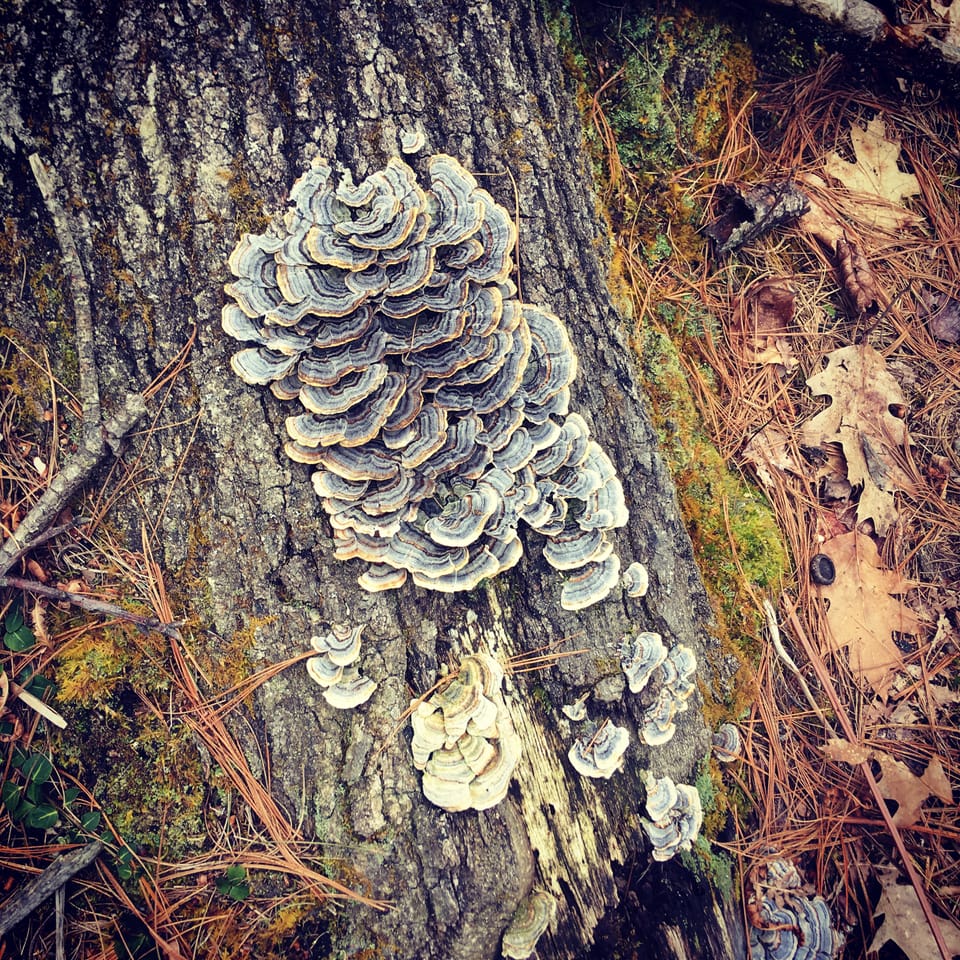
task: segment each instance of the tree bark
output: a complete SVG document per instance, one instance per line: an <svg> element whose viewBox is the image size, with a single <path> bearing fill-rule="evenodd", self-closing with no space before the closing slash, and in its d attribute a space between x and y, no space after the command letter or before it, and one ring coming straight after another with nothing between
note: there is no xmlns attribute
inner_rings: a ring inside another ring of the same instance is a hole
<svg viewBox="0 0 960 960"><path fill-rule="evenodd" d="M331 956L377 947L386 956L478 960L495 957L515 906L534 885L550 890L560 901L559 916L538 947L541 957L584 957L599 920L618 903L617 868L628 861L646 873L647 896L632 903L632 925L645 933L644 957L743 956L736 908L676 863L650 865L640 821L645 769L689 783L710 745L697 698L669 745L649 750L634 736L625 769L607 782L578 777L565 758L575 733L559 707L590 690L592 705L635 730L646 703L625 691L616 651L619 638L635 623L695 647L701 683L711 683L708 607L625 339L625 324L611 306L605 282L606 232L599 221L578 115L538 3L386 0L304 3L169 0L166 4L121 3L106 17L74 0L7 4L0 75L0 198L27 243L25 268L31 275L59 252L26 159L35 150L55 169L91 290L101 397L106 417L151 380L198 330L189 365L150 408L156 430L136 440L146 479L116 513L135 545L145 520L180 613L225 639L255 624L255 657L268 663L305 650L310 635L331 622L366 623L363 670L380 684L369 703L349 713L329 708L303 670L287 671L258 693L259 738L270 754L273 789L292 816L368 879L374 895L396 905L385 915L345 907L329 930ZM560 610L560 580L529 535L521 565L467 596L431 593L409 585L387 594L366 594L356 585L357 563L334 561L331 532L309 482L309 469L285 458L282 404L233 375L228 359L238 345L220 331L227 257L241 232L284 210L286 192L317 153L360 178L399 153L399 133L416 127L427 135L424 155L442 151L457 157L505 207L518 210L522 298L554 310L566 323L580 359L573 402L619 470L632 514L616 536L623 562L639 559L651 570L651 588L642 602L620 594L577 614ZM508 704L525 751L507 800L486 813L447 814L423 799L407 736L394 730L411 694L435 683L440 666L481 648L503 659L565 637L590 652L509 681ZM63 360L65 327L46 323L11 283L2 295L17 332Z"/></svg>

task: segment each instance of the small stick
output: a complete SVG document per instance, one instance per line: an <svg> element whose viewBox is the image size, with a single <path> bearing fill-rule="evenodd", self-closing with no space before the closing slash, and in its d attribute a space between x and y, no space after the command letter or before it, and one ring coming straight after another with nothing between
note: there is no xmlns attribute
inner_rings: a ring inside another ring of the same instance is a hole
<svg viewBox="0 0 960 960"><path fill-rule="evenodd" d="M11 699L19 699L54 725L62 729L67 728L67 722L58 712L14 681L9 680Z"/></svg>
<svg viewBox="0 0 960 960"><path fill-rule="evenodd" d="M38 876L0 908L0 936L4 935L13 927L59 890L77 873L93 861L103 849L102 841L97 840L73 850L57 858Z"/></svg>
<svg viewBox="0 0 960 960"><path fill-rule="evenodd" d="M38 582L17 577L0 576L0 588L7 587L24 590L37 596L41 596L59 602L67 602L86 611L120 619L134 623L143 630L156 632L173 639L179 639L179 632L175 623L165 623L155 617L147 617L134 613L112 604L79 594L48 586Z"/></svg>

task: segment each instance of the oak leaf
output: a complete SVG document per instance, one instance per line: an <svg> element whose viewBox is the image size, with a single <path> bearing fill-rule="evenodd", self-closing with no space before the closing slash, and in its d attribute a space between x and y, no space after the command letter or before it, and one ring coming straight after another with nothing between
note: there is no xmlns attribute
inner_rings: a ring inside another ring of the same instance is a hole
<svg viewBox="0 0 960 960"><path fill-rule="evenodd" d="M893 940L910 960L928 960L941 955L925 917L917 895L912 885L900 885L896 883L897 871L890 867L878 870L882 888L882 893L874 911L874 917L884 916L883 922L877 930L868 951L871 955L889 941ZM951 920L936 918L945 944L952 955L960 954L960 929Z"/></svg>
<svg viewBox="0 0 960 960"><path fill-rule="evenodd" d="M833 584L815 587L829 605L826 610L826 640L833 650L846 649L852 671L874 689L879 696L884 697L898 670L903 668L902 656L893 639L893 633L918 636L922 629L922 621L898 598L914 586L894 571L885 569L875 544L869 536L853 531L825 541L820 550L834 562L835 578Z"/></svg>
<svg viewBox="0 0 960 960"><path fill-rule="evenodd" d="M953 802L952 790L941 761L935 756L921 775L914 775L907 765L883 751L869 748L840 739L833 738L822 748L825 755L832 760L858 764L871 760L878 764L880 772L878 787L883 797L896 803L898 808L891 818L897 826L912 826L919 818L922 804L931 797L935 797L948 804Z"/></svg>
<svg viewBox="0 0 960 960"><path fill-rule="evenodd" d="M896 461L894 452L910 443L907 428L903 420L891 411L905 408L905 402L900 386L887 369L884 358L867 343L840 348L828 354L826 368L806 381L814 396L828 395L834 399L831 404L801 427L801 443L813 447L834 443L841 445L847 465L847 480L855 487L861 487L857 511L858 522L872 517L876 532L883 537L898 515L894 500L894 491L909 489L909 480Z"/></svg>
<svg viewBox="0 0 960 960"><path fill-rule="evenodd" d="M796 289L786 278L769 278L753 285L735 302L735 311L730 333L731 343L741 354L745 360L752 363L780 365L789 370L798 365L790 340L795 312Z"/></svg>
<svg viewBox="0 0 960 960"><path fill-rule="evenodd" d="M858 195L857 215L861 222L894 232L909 224L919 221L918 215L902 206L901 200L920 194L920 185L915 175L900 171L897 163L900 152L900 141L887 139L885 122L877 115L863 129L857 123L851 124L850 134L856 161L851 163L834 152L827 157L824 168L827 174L843 183L850 192Z"/></svg>

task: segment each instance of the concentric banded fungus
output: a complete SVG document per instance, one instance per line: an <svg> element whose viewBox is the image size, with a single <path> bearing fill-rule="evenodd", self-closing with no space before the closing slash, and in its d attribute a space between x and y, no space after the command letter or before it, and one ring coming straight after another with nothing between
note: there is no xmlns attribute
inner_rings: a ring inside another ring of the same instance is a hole
<svg viewBox="0 0 960 960"><path fill-rule="evenodd" d="M660 634L649 632L642 632L634 637L625 637L621 640L620 649L621 666L628 679L630 692L639 693L646 685L655 671L667 658L668 652Z"/></svg>
<svg viewBox="0 0 960 960"><path fill-rule="evenodd" d="M646 807L649 820L643 819L642 824L653 846L652 858L662 862L670 859L680 850L689 850L699 834L703 816L699 793L695 787L683 784L677 784L668 776L656 779L649 772L646 779L647 793Z"/></svg>
<svg viewBox="0 0 960 960"><path fill-rule="evenodd" d="M649 584L649 573L642 563L634 561L625 570L622 578L625 591L629 597L636 598L642 597L646 594Z"/></svg>
<svg viewBox="0 0 960 960"><path fill-rule="evenodd" d="M674 719L677 714L687 709L687 704L695 689L693 677L697 666L696 658L691 649L683 644L676 644L659 665L660 686L656 701L644 712L644 723L640 731L642 739L650 746L662 745L672 738L676 730Z"/></svg>
<svg viewBox="0 0 960 960"><path fill-rule="evenodd" d="M411 575L417 585L444 591L467 590L517 563L522 551L517 529L521 520L546 537L548 562L575 575L562 589L561 605L576 611L604 597L616 584L620 563L612 553L611 531L628 521L623 489L608 456L590 437L585 421L567 408L578 362L566 330L558 318L539 307L519 302L511 277L516 230L509 216L456 160L440 153L426 161L428 186L421 187L412 168L396 157L356 186L347 174L338 183L330 163L318 158L293 187L282 233L244 236L228 259L235 279L224 287L232 301L223 308L224 332L250 345L233 355L232 368L246 383L268 385L279 399L298 402L302 410L286 418L289 457L317 468L312 481L334 529L337 559L361 559L371 565L358 582L370 591L396 589Z"/></svg>
<svg viewBox="0 0 960 960"><path fill-rule="evenodd" d="M355 664L359 657L363 625L353 627L334 625L330 632L323 636L312 636L311 645L318 655L307 660L306 665L309 676L323 688L324 699L331 705L339 709L349 709L366 702L378 685L372 679L362 676Z"/></svg>
<svg viewBox="0 0 960 960"><path fill-rule="evenodd" d="M501 693L503 671L497 661L487 654L474 654L463 658L458 674L428 700L411 702L412 749L415 768L423 771L423 791L429 801L451 812L469 809L484 810L494 806L505 796L514 770L521 754L520 740L514 729Z"/></svg>
<svg viewBox="0 0 960 960"><path fill-rule="evenodd" d="M557 914L557 900L545 890L535 890L519 904L511 922L503 936L501 948L502 957L514 960L525 960L531 956L540 937Z"/></svg>
<svg viewBox="0 0 960 960"><path fill-rule="evenodd" d="M843 938L833 929L829 908L821 896L807 897L801 889L802 882L796 867L788 860L775 860L752 870L753 887L750 938L751 960L831 960L839 953Z"/></svg>
<svg viewBox="0 0 960 960"><path fill-rule="evenodd" d="M733 762L739 758L742 748L742 741L738 727L732 723L724 722L713 735L713 752L718 761L725 763Z"/></svg>
<svg viewBox="0 0 960 960"><path fill-rule="evenodd" d="M606 721L599 726L591 721L587 723L583 733L575 740L568 753L571 764L580 774L589 777L609 779L622 765L623 756L629 744L630 739L628 730Z"/></svg>

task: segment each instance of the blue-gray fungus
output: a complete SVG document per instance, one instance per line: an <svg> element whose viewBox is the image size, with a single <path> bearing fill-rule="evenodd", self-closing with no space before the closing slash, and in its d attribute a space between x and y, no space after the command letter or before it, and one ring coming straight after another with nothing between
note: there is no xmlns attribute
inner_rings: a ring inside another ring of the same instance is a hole
<svg viewBox="0 0 960 960"><path fill-rule="evenodd" d="M228 261L235 278L224 287L231 300L222 311L223 330L248 345L232 357L232 369L248 384L263 385L296 408L286 421L288 456L316 468L312 481L334 531L336 558L370 564L358 581L369 592L398 588L410 577L419 586L449 592L469 589L518 563L522 552L518 531L520 520L545 537L547 562L570 575L560 595L564 609L581 609L603 598L618 583L619 567L610 533L629 519L622 486L609 457L591 437L583 417L569 411L570 385L577 372L577 357L563 323L549 311L520 301L511 278L517 233L511 218L455 159L441 153L426 161L428 187L421 186L413 169L397 157L356 185L348 173L338 181L329 162L318 158L293 187L282 230L242 237Z"/></svg>
<svg viewBox="0 0 960 960"><path fill-rule="evenodd" d="M829 907L821 897L808 895L794 862L786 859L775 859L754 867L750 875L753 890L747 907L751 918L750 935L750 960L834 960L843 945L842 935L833 927Z"/></svg>

